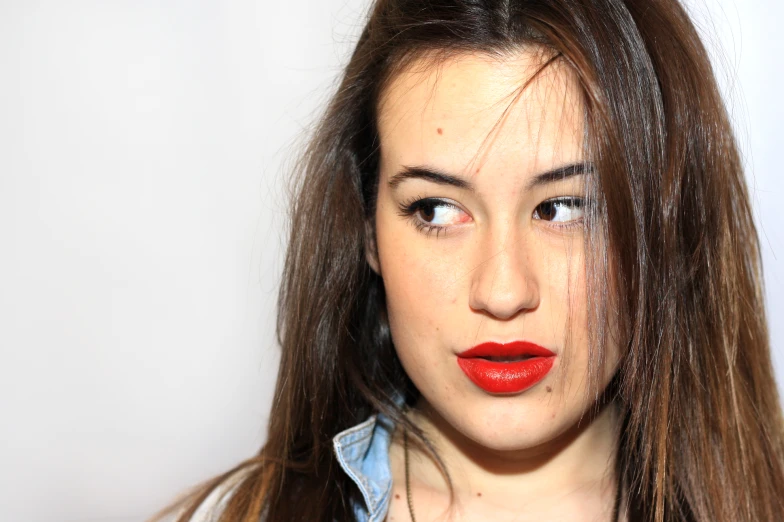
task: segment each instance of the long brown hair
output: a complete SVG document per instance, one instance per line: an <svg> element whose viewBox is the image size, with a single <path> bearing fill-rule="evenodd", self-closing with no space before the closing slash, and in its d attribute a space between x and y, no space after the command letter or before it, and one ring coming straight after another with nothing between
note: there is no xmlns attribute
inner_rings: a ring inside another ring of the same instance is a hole
<svg viewBox="0 0 784 522"><path fill-rule="evenodd" d="M595 283L592 295L614 319L623 354L613 390L624 420L616 472L633 520L698 522L784 520L784 424L772 370L763 301L759 247L736 143L704 48L683 7L674 0L377 0L340 84L301 161L293 199L290 238L279 300L278 334L282 355L266 443L257 455L206 484L178 505L180 522L187 521L212 491L233 479L233 486L218 519L222 522L279 521L353 520L352 502L362 502L354 483L339 467L332 451L332 436L380 411L411 428L394 398L402 393L410 403L417 394L397 359L386 320L383 282L364 260L378 182L377 103L383 88L396 73L425 52L445 57L459 53L507 53L530 46L548 50L572 69L580 81L597 176L596 196L601 213L594 231L606 240L607 252L595 252L592 283L608 272L614 275L611 289ZM600 352L608 332L598 322L592 336L593 349Z"/></svg>

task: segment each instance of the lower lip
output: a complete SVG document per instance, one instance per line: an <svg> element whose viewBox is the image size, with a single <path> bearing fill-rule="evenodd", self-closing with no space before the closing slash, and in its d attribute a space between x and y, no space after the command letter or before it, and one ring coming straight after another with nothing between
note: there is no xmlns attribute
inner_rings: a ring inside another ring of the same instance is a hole
<svg viewBox="0 0 784 522"><path fill-rule="evenodd" d="M458 357L457 363L471 381L480 388L490 393L499 394L519 393L528 389L543 379L552 368L556 356L536 356L522 361L510 362L496 362L476 357L468 358Z"/></svg>

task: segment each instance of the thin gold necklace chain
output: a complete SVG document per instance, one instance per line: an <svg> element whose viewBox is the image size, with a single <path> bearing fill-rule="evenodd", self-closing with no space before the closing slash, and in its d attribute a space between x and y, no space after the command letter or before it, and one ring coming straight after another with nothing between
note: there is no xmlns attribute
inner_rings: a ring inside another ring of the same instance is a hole
<svg viewBox="0 0 784 522"><path fill-rule="evenodd" d="M405 477L405 481L408 507L410 516L412 522L416 522L416 520L413 509L412 495L410 487L409 455L408 448L408 441L407 430L404 430L403 434L404 444L404 455Z"/></svg>

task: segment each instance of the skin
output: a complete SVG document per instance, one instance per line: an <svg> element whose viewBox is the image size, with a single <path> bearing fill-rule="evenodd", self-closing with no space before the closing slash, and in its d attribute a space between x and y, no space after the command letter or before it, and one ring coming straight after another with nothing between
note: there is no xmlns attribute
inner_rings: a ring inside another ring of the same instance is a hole
<svg viewBox="0 0 784 522"><path fill-rule="evenodd" d="M368 261L384 280L391 332L400 361L423 397L409 415L425 432L445 462L455 490L451 503L446 479L425 453L410 447L411 484L416 520L526 521L530 520L609 521L615 495L613 472L618 420L612 405L591 414L597 394L589 388L589 369L597 364L588 347L583 225L580 208L564 206L554 214L543 212L541 204L556 197L584 197L588 173L533 186L529 185L538 174L567 165L584 163L584 120L578 83L567 68L557 61L542 70L543 54L528 49L508 56L459 55L437 63L424 57L394 78L384 91L379 103L380 171L374 248L368 251ZM457 354L485 341L506 342L514 340L532 341L557 353L553 368L541 382L518 394L492 395L473 384L457 365ZM401 433L396 433L390 453L394 487L388 520L408 521ZM426 167L470 183L470 189L422 179L394 179L408 167ZM600 389L607 385L617 364L618 350L609 345L605 364L598 371ZM423 197L448 201L407 215L400 211Z"/></svg>

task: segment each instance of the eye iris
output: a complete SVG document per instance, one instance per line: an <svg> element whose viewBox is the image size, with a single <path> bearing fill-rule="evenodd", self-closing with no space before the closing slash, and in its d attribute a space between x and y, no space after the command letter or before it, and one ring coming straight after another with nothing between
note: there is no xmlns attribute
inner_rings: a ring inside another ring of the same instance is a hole
<svg viewBox="0 0 784 522"><path fill-rule="evenodd" d="M555 217L556 209L556 204L553 202L542 202L537 209L537 212L541 219L549 221Z"/></svg>
<svg viewBox="0 0 784 522"><path fill-rule="evenodd" d="M432 203L424 203L420 209L420 213L423 220L427 222L431 222L435 217L435 205Z"/></svg>

